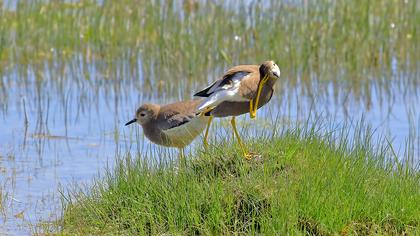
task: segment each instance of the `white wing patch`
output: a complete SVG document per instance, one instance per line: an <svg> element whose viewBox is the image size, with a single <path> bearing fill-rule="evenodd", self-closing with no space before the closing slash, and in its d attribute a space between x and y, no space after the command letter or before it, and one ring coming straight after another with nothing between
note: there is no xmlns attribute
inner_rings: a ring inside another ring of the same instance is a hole
<svg viewBox="0 0 420 236"><path fill-rule="evenodd" d="M207 93L210 94L216 92L221 89L228 89L232 87L232 85L231 84L227 84L223 86L219 87L221 82L221 81L218 83L216 83L211 87ZM239 81L243 79L249 75L249 72L238 72L234 74L230 77L231 82L232 80L235 85L235 81Z"/></svg>
<svg viewBox="0 0 420 236"><path fill-rule="evenodd" d="M208 98L204 99L202 103L200 103L198 107L197 106L198 111L204 111L210 108L213 108L225 101L240 102L249 101L249 99L242 97L239 93L239 89L241 84L241 80L242 80L248 76L248 75L244 76L245 72L243 73L237 73L231 78L232 84L227 84L221 87L214 88L210 89L214 91Z"/></svg>

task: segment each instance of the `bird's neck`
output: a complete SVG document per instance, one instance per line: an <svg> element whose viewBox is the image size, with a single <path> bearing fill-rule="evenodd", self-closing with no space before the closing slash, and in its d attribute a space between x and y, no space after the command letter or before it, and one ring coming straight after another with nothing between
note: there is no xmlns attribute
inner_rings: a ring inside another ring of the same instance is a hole
<svg viewBox="0 0 420 236"><path fill-rule="evenodd" d="M273 90L274 85L277 80L276 78L269 77L263 85L262 88L262 93L265 94L270 91ZM258 86L258 87L261 86L262 80L260 80ZM261 76L261 78L265 78L263 77Z"/></svg>
<svg viewBox="0 0 420 236"><path fill-rule="evenodd" d="M268 82L267 80L267 83L263 86L261 95L260 96L260 102L259 107L265 104L272 98L273 92L273 85L269 84L267 84Z"/></svg>
<svg viewBox="0 0 420 236"><path fill-rule="evenodd" d="M264 87L271 88L273 88L275 83L276 83L277 79L275 78L269 77L269 79L265 82Z"/></svg>
<svg viewBox="0 0 420 236"><path fill-rule="evenodd" d="M274 78L269 77L262 87L262 88L259 100L258 108L259 108L271 100L273 94L274 88L273 88L276 81L276 79ZM256 102L255 100L254 98L254 102ZM260 86L260 84L257 85ZM263 76L262 78L264 78ZM261 81L260 82L261 84Z"/></svg>

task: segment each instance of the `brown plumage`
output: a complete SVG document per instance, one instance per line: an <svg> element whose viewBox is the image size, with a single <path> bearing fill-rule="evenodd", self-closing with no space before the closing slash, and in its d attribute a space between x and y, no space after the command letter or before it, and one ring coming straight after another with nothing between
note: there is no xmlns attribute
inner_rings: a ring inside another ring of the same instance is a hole
<svg viewBox="0 0 420 236"><path fill-rule="evenodd" d="M242 102L237 102L225 101L220 104L210 111L209 115L216 117L238 116L250 112L250 101ZM252 74L248 80L249 82L240 87L240 93L245 94L245 96L251 100L251 99L255 97L258 85L260 78L258 71L258 66L256 71L252 72ZM271 100L274 91L273 87L276 80L269 80L264 85L261 92L258 107L259 108L263 106ZM248 68L248 70L254 69L251 67L257 67L253 65L253 66Z"/></svg>
<svg viewBox="0 0 420 236"><path fill-rule="evenodd" d="M203 90L195 94L195 96L206 97L198 107L198 111L203 112L208 116L213 117L223 117L232 116L232 125L236 136L245 156L248 156L237 132L235 122L235 116L250 112L251 119L256 117L256 107L260 108L271 100L274 90L274 85L280 75L280 70L274 61L266 61L260 65L241 65L233 67L226 72L222 77ZM206 131L205 138L205 145L207 140L208 130L211 122L210 118ZM258 94L259 89L260 93Z"/></svg>
<svg viewBox="0 0 420 236"><path fill-rule="evenodd" d="M125 126L136 122L142 126L145 136L154 143L164 146L171 147L183 148L192 142L204 129L210 117L203 116L196 111L198 104L200 104L201 100L192 100L190 101L183 101L161 106L156 104L145 104L138 108L134 119L126 123Z"/></svg>

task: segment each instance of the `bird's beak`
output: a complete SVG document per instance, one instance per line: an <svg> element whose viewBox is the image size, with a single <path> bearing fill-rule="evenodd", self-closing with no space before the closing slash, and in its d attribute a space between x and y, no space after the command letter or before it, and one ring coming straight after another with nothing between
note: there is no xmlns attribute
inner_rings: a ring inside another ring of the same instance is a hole
<svg viewBox="0 0 420 236"><path fill-rule="evenodd" d="M131 120L124 125L127 126L131 124L136 122L138 120L135 118Z"/></svg>
<svg viewBox="0 0 420 236"><path fill-rule="evenodd" d="M273 71L273 75L277 78L279 79L280 78L280 74L279 73L275 71L274 73Z"/></svg>
<svg viewBox="0 0 420 236"><path fill-rule="evenodd" d="M278 66L276 65L272 68L271 72L272 71L273 76L277 78L278 80L280 77L280 70Z"/></svg>

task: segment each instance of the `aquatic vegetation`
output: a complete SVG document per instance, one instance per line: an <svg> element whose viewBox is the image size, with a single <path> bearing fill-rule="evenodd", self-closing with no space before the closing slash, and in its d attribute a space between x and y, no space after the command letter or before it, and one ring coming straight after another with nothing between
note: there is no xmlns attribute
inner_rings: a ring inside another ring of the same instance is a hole
<svg viewBox="0 0 420 236"><path fill-rule="evenodd" d="M188 87L215 78L226 65L261 62L267 59L275 59L279 64L285 77L297 78L310 84L313 78L321 81L333 81L334 87L344 83L357 94L368 93L369 77L386 83L393 78L401 76L411 78L413 84L418 59L418 38L416 27L419 20L419 9L417 1L351 1L319 1L315 2L299 1L295 2L267 1L255 3L212 1L184 1L184 5L176 1L105 1L101 2L90 0L73 2L36 0L31 2L19 1L13 10L5 7L1 10L0 29L2 33L2 46L0 50L2 74L7 74L8 70L19 67L22 80L28 79L24 70L47 67L57 67L62 71L71 60L82 68L85 79L99 78L103 79L130 80L141 77L145 86L156 86L162 81L165 92L177 92L177 88L170 87L167 82L175 80ZM36 75L38 81L47 77L42 70ZM89 75L93 65L100 75ZM120 71L127 67L128 76L121 76ZM407 75L400 75L399 71L405 71Z"/></svg>
<svg viewBox="0 0 420 236"><path fill-rule="evenodd" d="M361 130L356 137L343 136L338 140L332 135L316 133L317 127L307 127L292 130L288 129L276 137L266 137L253 144L263 156L250 161L243 160L238 145L232 147L230 143L193 156L185 165L151 162L139 157L133 160L129 155L119 160L115 171L108 172L104 180L99 180L89 189L77 189L64 197L66 203L63 217L57 224L58 229L65 234L89 234L114 233L131 235L146 234L236 234L249 233L274 234L300 233L320 235L335 234L351 235L355 234L372 235L418 234L420 229L419 207L420 195L418 185L420 178L418 169L398 169L396 161L388 158L390 151L387 145L376 146L369 138L371 133Z"/></svg>

